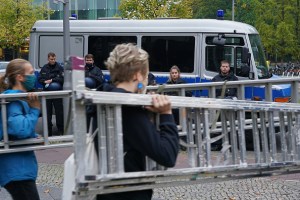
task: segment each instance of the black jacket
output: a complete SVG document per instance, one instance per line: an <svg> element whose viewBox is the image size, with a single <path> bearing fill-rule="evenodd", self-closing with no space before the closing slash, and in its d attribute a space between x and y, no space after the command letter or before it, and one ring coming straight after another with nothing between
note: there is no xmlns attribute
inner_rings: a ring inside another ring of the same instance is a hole
<svg viewBox="0 0 300 200"><path fill-rule="evenodd" d="M230 73L226 76L225 76L220 73L221 74L216 75L212 80L212 82L223 82L227 80L228 81L237 81L238 79L234 74ZM235 88L228 88L226 87L224 98L233 97L237 97L237 89ZM221 95L222 89L216 89L216 97L220 97Z"/></svg>
<svg viewBox="0 0 300 200"><path fill-rule="evenodd" d="M163 114L165 115L160 115L160 123L159 127L160 131L158 131L155 125L150 121L149 114L151 113L139 106L122 106L122 122L123 130L124 152L124 157L125 171L130 172L145 171L146 167L145 157L147 156L161 165L168 167L172 167L175 165L179 147L179 139L177 127L174 122L173 115ZM152 190L142 190L144 191L125 192L106 195L98 195L97 200L103 200L113 199L116 200L151 200L152 194ZM109 91L113 92L130 93L122 89L113 87Z"/></svg>
<svg viewBox="0 0 300 200"><path fill-rule="evenodd" d="M96 87L100 86L104 81L104 76L101 69L98 67L94 65L95 66L88 68L89 67L85 67L85 77L89 77L93 78L96 82Z"/></svg>
<svg viewBox="0 0 300 200"><path fill-rule="evenodd" d="M43 83L47 80L53 79L51 80L54 82L56 82L61 84L62 86L64 82L63 70L65 70L56 62L54 66L49 66L49 64L45 64L42 68L40 72L40 76L38 78L39 83L43 85L44 86L47 84Z"/></svg>
<svg viewBox="0 0 300 200"><path fill-rule="evenodd" d="M180 78L179 78L175 81L174 81L170 79L165 83L167 84L186 84L186 81ZM180 96L179 92L173 91L175 92L166 92L165 94L169 95L170 96ZM185 96L190 97L192 96L192 92L190 91L186 91L185 94Z"/></svg>

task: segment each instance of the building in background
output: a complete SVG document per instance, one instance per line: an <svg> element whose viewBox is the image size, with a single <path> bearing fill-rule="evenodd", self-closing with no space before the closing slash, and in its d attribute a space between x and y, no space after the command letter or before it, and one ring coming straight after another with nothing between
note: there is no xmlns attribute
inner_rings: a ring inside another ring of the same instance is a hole
<svg viewBox="0 0 300 200"><path fill-rule="evenodd" d="M117 15L118 15L118 9L120 2L120 0L69 0L69 3L70 17L72 13L77 15L79 20L94 20L100 18L109 17L113 17ZM47 2L50 9L54 11L54 13L50 15L48 15L47 19L52 20L63 19L63 6L62 2L57 4L53 3L53 0L34 0L34 2L38 4L43 2Z"/></svg>

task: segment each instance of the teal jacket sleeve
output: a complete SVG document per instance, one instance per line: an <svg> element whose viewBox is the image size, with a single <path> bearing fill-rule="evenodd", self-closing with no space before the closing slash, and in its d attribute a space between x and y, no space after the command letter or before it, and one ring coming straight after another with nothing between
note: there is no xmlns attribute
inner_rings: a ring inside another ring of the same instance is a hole
<svg viewBox="0 0 300 200"><path fill-rule="evenodd" d="M18 139L34 138L36 137L35 130L36 125L38 121L39 113L40 115L40 110L35 108L30 108L27 102L15 101L10 103L9 104L7 108L7 113L8 121L7 119L8 130L8 134L9 136L13 136L13 138Z"/></svg>

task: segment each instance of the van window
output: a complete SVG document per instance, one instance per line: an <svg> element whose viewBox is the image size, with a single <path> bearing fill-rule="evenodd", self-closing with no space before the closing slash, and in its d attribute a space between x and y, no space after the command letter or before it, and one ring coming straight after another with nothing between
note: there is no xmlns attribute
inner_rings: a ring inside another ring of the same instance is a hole
<svg viewBox="0 0 300 200"><path fill-rule="evenodd" d="M225 45L233 45L244 46L245 42L244 44L244 39L241 37L226 37ZM213 43L213 38L216 36L212 37L214 36L209 36L211 37L206 37L206 44L208 44L212 45Z"/></svg>
<svg viewBox="0 0 300 200"><path fill-rule="evenodd" d="M49 52L54 52L56 55L56 61L62 64L63 64L64 60L63 45L63 36L53 35L41 35L39 38L39 52L38 59L39 57L38 63L38 67L42 68L44 64L48 63L48 58L47 56ZM71 36L70 39L70 54L73 55L83 57L84 41L84 40L83 36Z"/></svg>
<svg viewBox="0 0 300 200"><path fill-rule="evenodd" d="M220 66L220 62L223 60L228 60L231 68L234 66L234 49L233 47L223 46L207 46L206 49L206 70L215 72L219 72ZM233 71L233 69L230 70Z"/></svg>
<svg viewBox="0 0 300 200"><path fill-rule="evenodd" d="M137 37L135 36L89 36L88 41L88 52L89 54L93 54L94 56L95 65L101 68L102 69L106 69L104 63L107 59L109 57L109 53L114 49L116 45L124 43L132 43L136 44L137 42Z"/></svg>
<svg viewBox="0 0 300 200"><path fill-rule="evenodd" d="M142 48L147 51L149 55L149 59L150 71L159 72L169 72L169 70L173 65L177 65L180 68L181 72L189 72L189 73L194 71L195 39L193 36L142 36Z"/></svg>

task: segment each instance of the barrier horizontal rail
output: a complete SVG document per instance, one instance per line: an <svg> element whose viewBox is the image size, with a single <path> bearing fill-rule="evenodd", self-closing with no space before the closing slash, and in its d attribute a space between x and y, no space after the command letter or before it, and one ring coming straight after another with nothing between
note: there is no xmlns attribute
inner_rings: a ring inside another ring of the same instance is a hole
<svg viewBox="0 0 300 200"><path fill-rule="evenodd" d="M260 101L238 100L232 100L209 98L194 98L188 97L168 96L172 103L172 107L177 107L192 108L196 107L201 108L222 109L241 110L252 110L254 109L258 111L260 110L269 111L267 110L289 111L293 111L295 112L300 111L300 105L296 103L284 103L270 102ZM114 93L106 92L84 91L80 91L76 94L78 98L84 98L88 102L96 104L111 104L134 105L139 105L143 106L152 105L152 100L150 95L130 94Z"/></svg>
<svg viewBox="0 0 300 200"><path fill-rule="evenodd" d="M276 90L276 85L280 85L285 84L290 85L291 89L291 102L295 103L299 103L299 78L281 78L279 79L269 79L266 81L265 79L255 80L246 80L232 81L226 82L226 87L231 88L237 88L238 99L243 100L245 99L245 87L260 87L264 88L265 92L265 101L273 101L272 90ZM215 89L217 88L221 89L225 82L205 82L203 83L177 84L165 84L164 87L163 92L174 91L178 91L181 97L185 95L185 91L200 90L209 90L209 97L214 98L216 97ZM160 86L159 85L155 86L147 86L147 89L151 91L157 91Z"/></svg>

